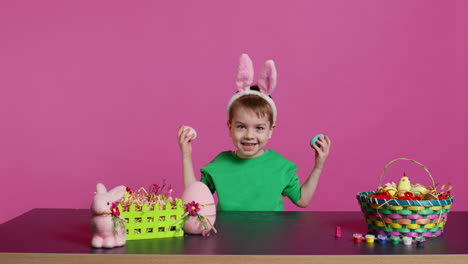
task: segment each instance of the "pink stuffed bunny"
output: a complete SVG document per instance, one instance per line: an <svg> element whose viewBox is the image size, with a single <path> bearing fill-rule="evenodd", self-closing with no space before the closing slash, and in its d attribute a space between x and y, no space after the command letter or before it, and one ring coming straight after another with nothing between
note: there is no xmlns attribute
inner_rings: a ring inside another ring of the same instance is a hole
<svg viewBox="0 0 468 264"><path fill-rule="evenodd" d="M90 224L91 225L92 235L91 245L95 248L111 248L125 245L126 241L126 232L120 218L120 213L115 203L123 197L126 191L126 186L118 186L108 192L103 184L98 183L96 187L97 191L91 205L91 210L93 214Z"/></svg>

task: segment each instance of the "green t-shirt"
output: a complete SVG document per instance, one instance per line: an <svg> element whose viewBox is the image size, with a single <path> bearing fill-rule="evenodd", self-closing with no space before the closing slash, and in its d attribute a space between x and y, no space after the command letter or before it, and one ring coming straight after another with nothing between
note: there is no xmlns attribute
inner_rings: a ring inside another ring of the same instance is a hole
<svg viewBox="0 0 468 264"><path fill-rule="evenodd" d="M296 173L297 167L294 163L286 159L274 150L266 150L262 155L251 159L245 159L239 158L233 151L226 151L221 153L212 161L201 169L202 176L200 181L207 185L212 193L217 192L218 200L217 210L229 211L284 211L284 206L282 196L287 196L292 202L296 203L301 198L301 188L298 177Z"/></svg>

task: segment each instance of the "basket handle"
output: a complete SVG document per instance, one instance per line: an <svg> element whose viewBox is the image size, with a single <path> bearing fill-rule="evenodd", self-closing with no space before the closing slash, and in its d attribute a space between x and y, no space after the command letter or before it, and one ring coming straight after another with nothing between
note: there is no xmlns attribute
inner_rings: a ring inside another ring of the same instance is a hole
<svg viewBox="0 0 468 264"><path fill-rule="evenodd" d="M398 158L391 161L385 166L381 175L380 176L378 188L381 187L383 177L386 172L387 168L393 163L396 161L401 160L406 160L410 161L419 165L426 171L432 182L432 185L435 191L436 185L435 187L435 182L431 174L427 168L427 167L420 163L412 159L404 158Z"/></svg>

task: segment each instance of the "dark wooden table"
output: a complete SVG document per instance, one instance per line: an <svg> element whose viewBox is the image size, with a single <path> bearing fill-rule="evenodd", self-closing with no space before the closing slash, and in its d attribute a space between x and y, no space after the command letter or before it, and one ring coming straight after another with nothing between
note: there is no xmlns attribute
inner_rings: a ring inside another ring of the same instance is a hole
<svg viewBox="0 0 468 264"><path fill-rule="evenodd" d="M170 262L194 262L198 263L236 261L252 260L268 263L291 259L297 262L325 259L330 263L334 261L352 263L374 262L385 263L395 263L398 259L416 261L421 259L424 264L449 260L454 263L468 263L468 249L467 236L468 212L450 212L443 236L435 238L428 238L423 246L405 245L354 243L351 235L358 232L365 233L367 229L361 212L219 212L215 225L220 233L207 237L187 234L183 237L127 241L124 247L109 249L94 249L90 247L91 236L89 227L90 211L82 209L34 209L0 226L0 263L32 260L36 263L43 261L60 263L64 261L80 263L87 262L101 262L105 256L115 263L122 263L130 261L146 260ZM340 226L342 230L342 238L335 238L335 226Z"/></svg>

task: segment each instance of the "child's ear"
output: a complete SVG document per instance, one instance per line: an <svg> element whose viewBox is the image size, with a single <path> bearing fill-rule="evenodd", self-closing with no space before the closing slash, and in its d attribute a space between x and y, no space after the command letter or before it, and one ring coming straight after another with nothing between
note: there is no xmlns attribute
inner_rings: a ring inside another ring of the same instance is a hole
<svg viewBox="0 0 468 264"><path fill-rule="evenodd" d="M229 121L227 121L227 125L229 130L231 129L231 122Z"/></svg>
<svg viewBox="0 0 468 264"><path fill-rule="evenodd" d="M276 126L276 124L273 124L270 129L269 138L270 139L271 139L273 132Z"/></svg>

